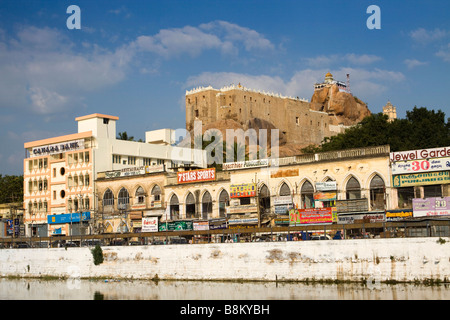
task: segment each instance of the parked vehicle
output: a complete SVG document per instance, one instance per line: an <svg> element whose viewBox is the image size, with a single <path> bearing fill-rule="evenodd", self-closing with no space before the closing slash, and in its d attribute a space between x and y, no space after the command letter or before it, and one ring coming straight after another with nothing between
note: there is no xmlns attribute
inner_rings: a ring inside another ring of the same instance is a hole
<svg viewBox="0 0 450 320"><path fill-rule="evenodd" d="M164 241L160 240L155 240L150 244L155 245L164 245L165 244Z"/></svg>
<svg viewBox="0 0 450 320"><path fill-rule="evenodd" d="M311 235L311 240L331 240L331 237L328 235L313 235L312 237Z"/></svg>
<svg viewBox="0 0 450 320"><path fill-rule="evenodd" d="M172 237L169 242L169 244L187 244L188 242L186 238L182 237Z"/></svg>
<svg viewBox="0 0 450 320"><path fill-rule="evenodd" d="M83 241L82 246L90 246L88 247L99 245L101 246L102 245L100 240L96 239L91 239Z"/></svg>

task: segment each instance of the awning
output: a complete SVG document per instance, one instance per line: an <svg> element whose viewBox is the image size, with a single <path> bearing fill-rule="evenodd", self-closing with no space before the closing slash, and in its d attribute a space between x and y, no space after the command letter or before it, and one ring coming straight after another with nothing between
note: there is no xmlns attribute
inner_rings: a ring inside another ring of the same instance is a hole
<svg viewBox="0 0 450 320"><path fill-rule="evenodd" d="M165 211L163 210L144 210L143 212L143 216L146 217L156 216L159 217L163 215Z"/></svg>

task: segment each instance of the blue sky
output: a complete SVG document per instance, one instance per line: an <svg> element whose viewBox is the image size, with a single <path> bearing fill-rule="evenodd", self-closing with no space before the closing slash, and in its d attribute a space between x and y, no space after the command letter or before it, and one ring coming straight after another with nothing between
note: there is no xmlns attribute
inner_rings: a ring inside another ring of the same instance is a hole
<svg viewBox="0 0 450 320"><path fill-rule="evenodd" d="M367 103L372 113L379 113L389 99L397 108L398 116L402 118L416 105L443 111L450 117L450 105L447 92L450 86L450 4L449 0L433 1L326 1L245 1L174 1L116 1L46 1L0 0L0 174L22 174L25 142L77 132L75 117L93 113L103 113L118 116L117 131L125 131L136 138L144 138L145 131L163 128L185 128L184 92L200 85L218 87L240 83L247 87L310 99L313 93L313 84L323 79L328 70L340 81L349 73L352 93ZM70 5L78 5L81 10L81 30L68 30L66 22L70 15L65 12ZM381 11L381 29L367 29L366 21L372 15L365 12L370 5L378 5Z"/></svg>

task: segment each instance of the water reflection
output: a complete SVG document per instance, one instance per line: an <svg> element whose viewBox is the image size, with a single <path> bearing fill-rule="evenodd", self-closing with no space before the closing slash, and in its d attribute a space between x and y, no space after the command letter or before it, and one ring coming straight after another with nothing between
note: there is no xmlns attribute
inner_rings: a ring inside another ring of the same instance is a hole
<svg viewBox="0 0 450 320"><path fill-rule="evenodd" d="M231 282L177 281L134 281L82 280L78 279L60 280L14 279L0 279L0 300L116 300L273 300L411 300L450 300L450 284L435 286L404 284L389 285L385 284L376 284L368 287L362 284L320 284L247 282L243 283Z"/></svg>

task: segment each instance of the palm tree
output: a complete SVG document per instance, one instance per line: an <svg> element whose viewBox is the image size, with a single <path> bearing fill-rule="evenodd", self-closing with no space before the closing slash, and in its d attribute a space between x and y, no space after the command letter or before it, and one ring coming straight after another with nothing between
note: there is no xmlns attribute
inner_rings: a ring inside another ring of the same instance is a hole
<svg viewBox="0 0 450 320"><path fill-rule="evenodd" d="M117 139L121 140L134 141L134 137L132 136L128 137L128 135L126 131L122 132L119 132L118 135Z"/></svg>

